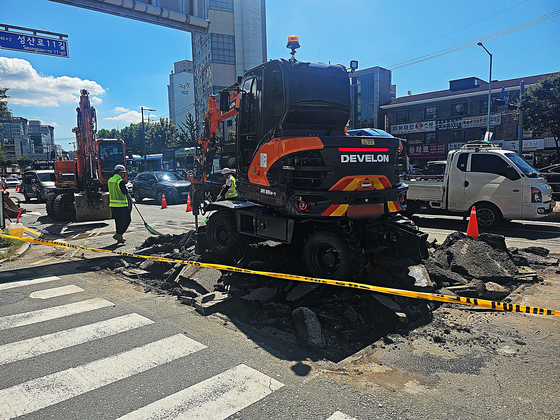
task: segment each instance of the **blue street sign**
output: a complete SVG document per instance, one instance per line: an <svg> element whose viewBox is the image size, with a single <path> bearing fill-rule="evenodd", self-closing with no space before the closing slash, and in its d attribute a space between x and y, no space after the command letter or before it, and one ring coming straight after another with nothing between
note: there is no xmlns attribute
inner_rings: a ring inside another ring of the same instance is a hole
<svg viewBox="0 0 560 420"><path fill-rule="evenodd" d="M40 36L8 31L0 30L0 48L4 49L55 56L67 58L69 57L68 46L68 41L63 39L59 39Z"/></svg>

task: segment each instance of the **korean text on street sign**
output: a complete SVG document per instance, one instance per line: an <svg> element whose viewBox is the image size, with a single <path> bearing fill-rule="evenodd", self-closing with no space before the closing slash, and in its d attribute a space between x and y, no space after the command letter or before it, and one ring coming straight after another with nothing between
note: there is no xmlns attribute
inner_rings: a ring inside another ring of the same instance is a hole
<svg viewBox="0 0 560 420"><path fill-rule="evenodd" d="M8 31L0 30L0 48L3 49L55 56L67 58L69 57L68 46L68 41L66 40L27 34Z"/></svg>

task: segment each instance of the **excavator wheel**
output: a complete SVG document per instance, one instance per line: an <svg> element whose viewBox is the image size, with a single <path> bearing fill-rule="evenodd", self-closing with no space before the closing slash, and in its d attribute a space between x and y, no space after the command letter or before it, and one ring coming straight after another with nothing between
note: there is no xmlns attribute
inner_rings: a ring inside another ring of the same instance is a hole
<svg viewBox="0 0 560 420"><path fill-rule="evenodd" d="M365 256L359 242L353 234L340 228L330 229L332 230L320 231L316 231L309 236L304 247L304 256L307 267L311 275L316 277L343 280L353 280L359 277L363 270L365 265Z"/></svg>
<svg viewBox="0 0 560 420"><path fill-rule="evenodd" d="M59 196L57 195L53 195L49 196L46 203L46 207L47 215L54 221L58 221L60 220L57 216L54 209L54 205L55 199Z"/></svg>
<svg viewBox="0 0 560 420"><path fill-rule="evenodd" d="M62 221L72 221L76 220L76 213L74 203L74 197L73 193L68 193L57 195L54 204L53 208L57 218Z"/></svg>
<svg viewBox="0 0 560 420"><path fill-rule="evenodd" d="M242 253L247 245L247 241L237 230L235 217L234 213L227 211L218 211L210 216L206 228L206 237L208 246L218 260L226 262L234 262Z"/></svg>

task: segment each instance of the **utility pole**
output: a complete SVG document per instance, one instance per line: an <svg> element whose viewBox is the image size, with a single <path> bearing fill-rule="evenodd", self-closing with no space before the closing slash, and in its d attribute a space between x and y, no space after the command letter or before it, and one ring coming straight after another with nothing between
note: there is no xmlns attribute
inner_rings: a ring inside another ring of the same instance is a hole
<svg viewBox="0 0 560 420"><path fill-rule="evenodd" d="M521 106L522 106L522 96L524 92L524 81L521 81L520 86L519 107L519 111L518 132L518 145L519 149L518 153L521 157L522 156L523 148L523 114Z"/></svg>
<svg viewBox="0 0 560 420"><path fill-rule="evenodd" d="M155 109L151 109L141 106L142 122L142 136L143 144L144 164L144 171L147 171L147 162L146 147L145 136L144 115L144 110L151 111L156 111Z"/></svg>
<svg viewBox="0 0 560 420"><path fill-rule="evenodd" d="M490 122L491 100L491 91L492 69L492 54L486 49L482 43L483 42L478 42L477 45L482 47L488 54L490 58L489 73L489 85L488 102L487 106L488 110L487 117L487 134L488 138L487 140L491 141L490 128Z"/></svg>

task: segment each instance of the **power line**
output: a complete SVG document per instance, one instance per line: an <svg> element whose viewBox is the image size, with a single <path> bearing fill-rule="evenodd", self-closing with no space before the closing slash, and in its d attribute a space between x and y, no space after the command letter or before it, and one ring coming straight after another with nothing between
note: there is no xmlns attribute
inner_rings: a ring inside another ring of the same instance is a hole
<svg viewBox="0 0 560 420"><path fill-rule="evenodd" d="M13 8L7 5L7 4L0 0L0 3L4 4L7 7L11 9L15 12L19 14L30 21L39 26L43 29L47 30L47 28L46 28L29 18Z"/></svg>
<svg viewBox="0 0 560 420"><path fill-rule="evenodd" d="M380 58L375 60L363 64L368 64L372 62L377 62L386 58L388 58L410 50L426 44L433 41L444 37L460 31L488 19L512 9L530 1L531 0L526 0L523 2L518 4L496 13L474 22L461 28L455 30L437 37L431 39L411 47L389 55Z"/></svg>
<svg viewBox="0 0 560 420"><path fill-rule="evenodd" d="M415 64L445 55L476 45L479 42L483 42L500 37L537 24L556 17L560 16L560 9L545 15L499 31L474 40L470 41L442 50L413 59L409 60L387 67L390 70L394 70L414 64Z"/></svg>

